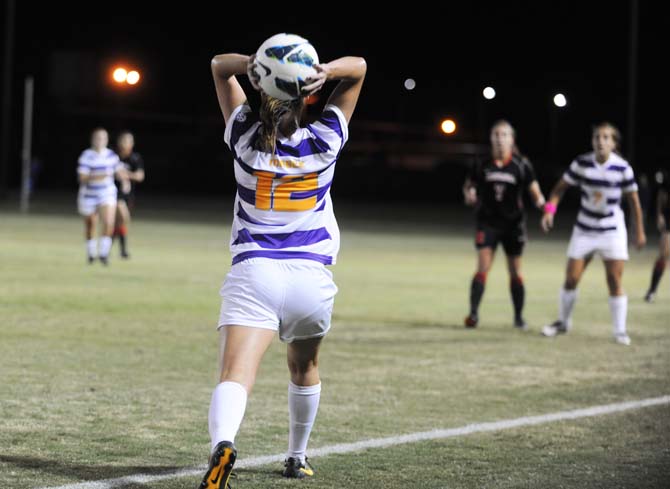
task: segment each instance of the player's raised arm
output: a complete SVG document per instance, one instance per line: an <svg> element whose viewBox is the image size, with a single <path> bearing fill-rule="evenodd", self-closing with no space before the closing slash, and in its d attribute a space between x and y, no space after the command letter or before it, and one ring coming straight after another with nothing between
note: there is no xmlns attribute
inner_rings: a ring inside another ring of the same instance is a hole
<svg viewBox="0 0 670 489"><path fill-rule="evenodd" d="M308 94L318 91L325 82L331 80L338 80L340 81L331 94L327 103L335 105L341 110L348 123L351 119L358 100L366 73L367 67L365 59L361 57L346 56L324 64L316 65L317 75L309 80L310 84L303 87L303 93Z"/></svg>
<svg viewBox="0 0 670 489"><path fill-rule="evenodd" d="M250 57L246 55L236 54L221 54L214 56L211 62L211 68L219 104L226 124L228 124L229 119L234 109L243 104L246 100L246 96L242 88L236 78L236 75L242 75L247 73Z"/></svg>

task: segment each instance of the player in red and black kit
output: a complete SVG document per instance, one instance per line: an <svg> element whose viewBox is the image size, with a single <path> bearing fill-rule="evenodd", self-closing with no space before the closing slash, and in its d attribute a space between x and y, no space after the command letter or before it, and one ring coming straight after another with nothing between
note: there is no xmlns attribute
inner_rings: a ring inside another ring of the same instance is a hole
<svg viewBox="0 0 670 489"><path fill-rule="evenodd" d="M521 265L521 257L526 239L526 227L523 194L527 191L535 205L540 209L544 206L545 200L535 176L534 170L529 160L519 154L515 142L515 131L509 122L502 120L493 125L490 135L492 153L491 158L475 164L470 174L466 179L463 189L466 204L476 206L476 228L475 243L478 254L478 262L477 271L471 283L470 294L470 313L465 319L466 327L475 328L478 323L478 308L484 292L487 274L492 264L497 244L501 243L506 254L510 279L510 288L514 310L514 326L521 329L528 329L522 314L525 296L525 289L520 271Z"/></svg>
<svg viewBox="0 0 670 489"><path fill-rule="evenodd" d="M659 248L659 254L653 268L651 282L648 290L645 296L645 301L650 303L654 301L658 285L665 270L670 254L670 174L665 170L659 170L655 176L655 181L657 185L656 212L656 216L657 226L660 233Z"/></svg>
<svg viewBox="0 0 670 489"><path fill-rule="evenodd" d="M125 131L117 137L117 150L121 163L125 168L127 177L115 182L118 188L118 196L114 237L119 239L120 249L120 254L122 258L129 258L129 254L127 248L127 230L130 223L130 210L133 206L134 200L134 190L135 184L143 182L145 177L143 160L140 154L134 151L134 137L132 133Z"/></svg>

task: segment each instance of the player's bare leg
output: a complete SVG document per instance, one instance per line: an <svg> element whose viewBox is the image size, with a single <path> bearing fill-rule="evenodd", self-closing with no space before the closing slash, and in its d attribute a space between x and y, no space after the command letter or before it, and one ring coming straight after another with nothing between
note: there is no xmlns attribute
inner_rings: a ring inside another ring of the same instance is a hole
<svg viewBox="0 0 670 489"><path fill-rule="evenodd" d="M495 251L490 247L478 248L477 271L471 282L470 295L470 313L465 319L465 326L469 328L473 328L477 326L478 322L478 310L485 288L486 278L493 262Z"/></svg>
<svg viewBox="0 0 670 489"><path fill-rule="evenodd" d="M617 343L628 346L631 342L626 330L627 307L628 301L622 286L622 278L625 260L605 260L604 263L608 287L610 296L608 301L612 319L612 329L614 338Z"/></svg>
<svg viewBox="0 0 670 489"><path fill-rule="evenodd" d="M283 476L290 478L304 478L314 475L313 469L307 461L306 450L309 438L317 413L320 399L321 385L318 369L318 353L322 338L315 338L289 343L287 350L287 361L291 378L288 390L289 422L289 440L288 449Z"/></svg>
<svg viewBox="0 0 670 489"><path fill-rule="evenodd" d="M116 221L114 235L118 238L120 247L120 257L128 259L129 255L127 247L127 238L128 228L131 220L129 208L125 200L119 199L117 203L116 212Z"/></svg>
<svg viewBox="0 0 670 489"><path fill-rule="evenodd" d="M559 303L559 318L552 323L543 327L542 332L544 336L552 337L558 334L566 333L572 327L572 314L577 296L577 287L580 280L592 257L581 259L569 258L567 263L565 280L564 285L560 292Z"/></svg>
<svg viewBox="0 0 670 489"><path fill-rule="evenodd" d="M659 253L654 265L650 285L645 295L645 301L650 303L654 301L658 285L664 272L670 257L670 233L667 231L662 231L659 243Z"/></svg>
<svg viewBox="0 0 670 489"><path fill-rule="evenodd" d="M102 229L100 241L99 254L100 261L106 266L108 263L108 258L112 243L112 236L114 229L114 220L116 208L116 205L103 205L99 207L99 212L102 224Z"/></svg>
<svg viewBox="0 0 670 489"><path fill-rule="evenodd" d="M91 264L94 262L97 256L97 241L95 237L98 219L97 212L92 214L84 217L85 229L85 237L87 245L87 249L88 263Z"/></svg>
<svg viewBox="0 0 670 489"><path fill-rule="evenodd" d="M220 328L220 362L219 383L213 391L209 412L209 430L212 448L208 469L200 485L200 489L214 489L225 488L230 477L237 454L234 444L234 440L244 416L248 395L252 390L262 358L276 335L275 330L252 327L230 325Z"/></svg>
<svg viewBox="0 0 670 489"><path fill-rule="evenodd" d="M521 258L520 254L515 256L507 256L507 262L510 281L510 289L514 310L514 326L522 330L526 330L528 327L526 322L522 315L525 298L525 287L523 282L523 278L521 274Z"/></svg>

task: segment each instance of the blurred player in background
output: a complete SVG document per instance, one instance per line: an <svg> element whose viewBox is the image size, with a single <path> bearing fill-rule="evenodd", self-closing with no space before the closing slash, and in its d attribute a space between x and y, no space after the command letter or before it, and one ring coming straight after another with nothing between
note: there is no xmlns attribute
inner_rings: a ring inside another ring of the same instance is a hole
<svg viewBox="0 0 670 489"><path fill-rule="evenodd" d="M645 296L645 302L653 302L656 294L657 288L666 267L670 254L670 175L667 170L659 170L656 174L655 180L657 185L656 208L656 224L660 233L659 248L659 254L653 268L650 286Z"/></svg>
<svg viewBox="0 0 670 489"><path fill-rule="evenodd" d="M514 311L514 326L521 329L527 329L527 324L522 315L525 297L525 289L521 272L521 258L526 239L526 215L523 203L523 194L527 191L536 206L541 209L545 202L530 161L519 153L515 143L515 131L509 122L502 120L495 123L490 131L491 149L491 158L475 164L470 174L466 179L463 189L466 205L476 206L476 227L475 244L478 256L477 272L472 280L470 290L470 313L465 319L465 327L475 328L479 322L478 309L484 292L487 275L491 267L497 246L501 243L506 255L510 281L510 290Z"/></svg>
<svg viewBox="0 0 670 489"><path fill-rule="evenodd" d="M578 156L572 163L552 191L542 219L542 226L546 233L552 228L556 209L566 189L572 186L579 187L581 194L581 205L573 230L568 250L568 259L565 283L560 292L559 309L559 319L543 328L542 334L550 337L565 333L571 328L571 318L577 294L576 288L583 273L595 253L600 254L604 262L609 293L609 304L612 320L614 340L619 344L629 345L631 341L626 331L627 299L622 287L622 277L625 262L628 258L627 233L623 212L620 206L622 196L625 195L634 217L636 233L636 246L641 249L646 241L643 218L633 171L629 163L617 153L621 137L618 129L610 123L604 122L594 127L592 135L593 152Z"/></svg>
<svg viewBox="0 0 670 489"><path fill-rule="evenodd" d="M102 128L95 128L91 135L91 147L83 151L79 158L77 172L80 186L78 196L78 211L84 217L87 254L89 263L93 263L97 256L104 265L108 265L108 258L112 243L112 237L117 197L117 190L114 184L114 178L126 178L125 171L121 165L118 156L111 150L107 148L109 138L106 130ZM99 242L95 239L95 232L99 214L102 221L101 236Z"/></svg>
<svg viewBox="0 0 670 489"><path fill-rule="evenodd" d="M120 160L125 170L123 178L116 180L118 192L118 199L116 209L116 217L114 233L114 237L118 238L120 246L120 256L123 258L129 258L127 246L127 239L128 227L130 223L130 211L134 206L134 193L135 185L144 181L145 175L143 159L140 154L134 151L134 137L132 133L128 131L121 132L117 139L117 149Z"/></svg>
<svg viewBox="0 0 670 489"><path fill-rule="evenodd" d="M363 58L345 57L316 67L317 74L302 91L303 97L283 102L261 93L261 106L258 112L252 110L235 76L246 74L258 90L257 67L252 57L235 54L221 54L212 59L212 70L218 99L226 124L224 139L233 153L237 190L231 239L232 267L221 288L222 304L219 322L221 359L220 380L212 395L209 414L209 428L212 446L209 467L201 485L201 489L225 487L236 456L234 440L240 426L260 362L276 334L286 343L290 381L288 385L289 435L288 451L283 475L292 479L314 475L304 455L318 408L321 388L317 359L321 340L329 329L336 288L331 273L324 265L334 264L339 247L339 233L329 192L339 154L348 137L348 126L358 99L366 71ZM339 80L317 122L302 127L300 122L305 96L317 91L326 80Z"/></svg>

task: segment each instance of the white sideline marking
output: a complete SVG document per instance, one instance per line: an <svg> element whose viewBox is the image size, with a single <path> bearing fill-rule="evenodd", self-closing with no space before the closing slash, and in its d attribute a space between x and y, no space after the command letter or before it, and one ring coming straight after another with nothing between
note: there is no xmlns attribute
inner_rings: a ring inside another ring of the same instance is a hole
<svg viewBox="0 0 670 489"><path fill-rule="evenodd" d="M457 428L434 430L381 438L362 440L357 442L332 445L310 450L310 457L321 457L330 455L357 452L372 448L383 448L403 444L462 436L475 433L489 432L534 425L597 416L658 405L670 404L670 396L659 397L627 402L617 403L573 410L492 422L472 424ZM128 484L146 484L168 479L203 475L207 466L196 468L190 468L156 475L140 474L111 479L76 483L42 489L112 489ZM241 459L235 464L235 468L248 468L283 462L285 454L280 454Z"/></svg>

